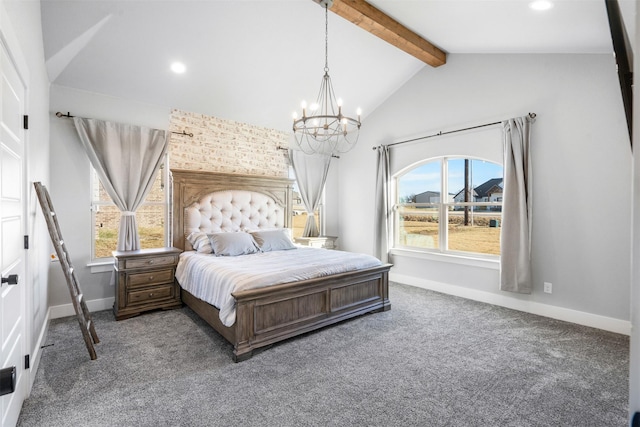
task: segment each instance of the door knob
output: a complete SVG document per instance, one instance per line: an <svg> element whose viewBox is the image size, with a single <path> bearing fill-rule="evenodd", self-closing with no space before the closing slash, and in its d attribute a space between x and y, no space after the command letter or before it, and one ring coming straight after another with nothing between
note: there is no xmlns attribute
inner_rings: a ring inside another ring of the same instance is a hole
<svg viewBox="0 0 640 427"><path fill-rule="evenodd" d="M7 277L2 277L1 279L1 283L7 283L10 285L16 285L18 282L18 275L16 274L12 274L14 275L10 275Z"/></svg>

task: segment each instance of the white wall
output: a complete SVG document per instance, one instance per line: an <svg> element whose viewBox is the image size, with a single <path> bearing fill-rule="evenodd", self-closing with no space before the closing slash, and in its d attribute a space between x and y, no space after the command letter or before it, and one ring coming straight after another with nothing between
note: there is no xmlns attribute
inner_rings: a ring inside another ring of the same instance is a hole
<svg viewBox="0 0 640 427"><path fill-rule="evenodd" d="M403 256L393 256L392 278L492 301L516 308L533 311L575 313L577 318L585 314L596 322L603 320L606 328L628 333L629 312L631 193L631 154L614 60L611 55L449 55L447 64L438 68L425 67L364 121L359 144L352 152L345 154L339 163L339 204L341 249L373 253L373 221L375 154L371 147L411 137L491 122L535 112L538 118L532 129L533 193L533 220L532 259L534 290L531 295L516 295L498 290L498 270ZM420 160L437 143L426 142L402 148L405 156ZM553 282L553 294L542 293L543 281Z"/></svg>
<svg viewBox="0 0 640 427"><path fill-rule="evenodd" d="M341 159L342 157L338 158L333 158L330 166L325 185L324 215L322 219L324 226L323 234L329 236L339 236L339 224L340 218L338 214L339 208L339 198L328 196L331 195L337 195L341 186L341 182L339 180L339 172ZM337 244L338 248L341 248L341 243L338 239Z"/></svg>
<svg viewBox="0 0 640 427"><path fill-rule="evenodd" d="M49 190L53 204L58 214L58 220L80 284L90 309L94 310L110 308L114 297L114 288L111 283L111 265L102 269L108 271L92 273L89 267L91 239L90 188L89 183L90 165L71 120L54 116L57 111L79 116L134 124L168 130L170 112L170 108L138 103L126 100L78 90L52 85L49 116L51 132L51 153L50 157L51 179ZM49 305L54 307L67 306L71 313L57 310L52 316L72 314L67 286L58 262L49 265L50 281L50 292Z"/></svg>
<svg viewBox="0 0 640 427"><path fill-rule="evenodd" d="M631 415L640 411L640 263L638 259L640 252L640 94L639 85L635 84L633 91L634 100L633 129L634 158L633 179L633 232L631 293L630 298L632 331L630 341L630 372L629 376L630 390L629 409ZM636 80L640 69L640 57L636 48L634 58L634 65ZM629 14L635 19L635 28L640 28L640 14L634 12ZM630 35L635 41L635 46L640 46L640 32L636 31L634 35Z"/></svg>
<svg viewBox="0 0 640 427"><path fill-rule="evenodd" d="M48 287L47 262L49 243L46 225L37 205L37 199L31 183L35 181L48 182L49 178L48 158L49 154L49 124L47 116L49 96L49 83L45 68L39 2L12 2L2 1L0 5L0 23L2 35L5 39L12 54L18 63L18 71L26 81L28 89L28 96L26 100L26 112L29 116L29 129L26 133L26 165L27 183L29 187L25 189L28 203L27 233L30 239L30 248L28 252L26 278L24 284L27 288L26 295L31 317L27 320L28 353L32 358L31 368L34 373L39 359L41 342L47 326L47 308ZM36 376L31 375L31 384Z"/></svg>

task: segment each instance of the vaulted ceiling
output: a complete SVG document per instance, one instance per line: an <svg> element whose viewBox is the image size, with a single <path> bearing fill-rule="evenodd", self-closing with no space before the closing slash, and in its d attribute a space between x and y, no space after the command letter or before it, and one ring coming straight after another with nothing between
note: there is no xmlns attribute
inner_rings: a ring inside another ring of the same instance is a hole
<svg viewBox="0 0 640 427"><path fill-rule="evenodd" d="M324 61L324 10L313 0L155 0L127 1L41 0L46 65L52 84L163 106L197 112L287 131L291 124L291 112L297 109L302 99L311 100L316 96L323 73ZM554 0L554 8L544 12L529 9L530 0L369 0L371 5L447 54L540 53L613 53L604 0ZM362 107L364 118L420 69L429 65L334 13L329 13L329 66L336 94L344 100L345 111ZM169 69L173 61L180 61L186 65L186 73L176 74ZM621 8L629 7L633 0L621 0ZM446 63L438 68L446 73Z"/></svg>

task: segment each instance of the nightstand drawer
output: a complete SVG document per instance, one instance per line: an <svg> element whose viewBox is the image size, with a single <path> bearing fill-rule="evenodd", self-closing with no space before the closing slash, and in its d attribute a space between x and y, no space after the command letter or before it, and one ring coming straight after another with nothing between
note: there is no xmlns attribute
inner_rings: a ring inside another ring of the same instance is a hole
<svg viewBox="0 0 640 427"><path fill-rule="evenodd" d="M152 271L147 271L139 273L128 274L128 287L137 287L150 285L157 284L168 283L172 283L174 279L174 271L171 267L171 269L158 270Z"/></svg>
<svg viewBox="0 0 640 427"><path fill-rule="evenodd" d="M151 302L165 299L169 299L173 297L173 285L166 285L164 286L158 286L141 290L129 292L128 291L127 296L128 304L145 304Z"/></svg>
<svg viewBox="0 0 640 427"><path fill-rule="evenodd" d="M166 256L156 256L152 258L145 258L135 259L137 258L126 259L124 263L124 268L127 269L146 267L169 266L177 264L177 255L170 255Z"/></svg>

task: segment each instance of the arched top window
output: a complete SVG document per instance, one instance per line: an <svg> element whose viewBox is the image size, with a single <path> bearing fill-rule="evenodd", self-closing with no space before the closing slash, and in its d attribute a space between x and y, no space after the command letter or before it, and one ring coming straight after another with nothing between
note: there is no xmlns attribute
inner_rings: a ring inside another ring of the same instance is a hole
<svg viewBox="0 0 640 427"><path fill-rule="evenodd" d="M394 226L394 247L442 253L464 253L468 255L484 257L498 257L500 253L500 229L502 209L503 181L503 169L502 165L479 158L446 156L431 159L418 163L400 172L394 177L395 187Z"/></svg>

